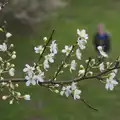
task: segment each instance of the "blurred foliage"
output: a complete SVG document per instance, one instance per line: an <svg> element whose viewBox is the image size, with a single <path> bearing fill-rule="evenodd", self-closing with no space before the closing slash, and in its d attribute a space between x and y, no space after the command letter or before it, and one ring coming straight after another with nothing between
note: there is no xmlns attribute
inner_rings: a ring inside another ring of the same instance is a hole
<svg viewBox="0 0 120 120"><path fill-rule="evenodd" d="M48 17L49 15L50 14L58 8L61 7L59 8L66 6L66 4L65 0L8 0L9 4L7 6L4 10L4 14L8 16L9 15L8 19L12 19L12 20L16 19L23 23L24 23L32 27L35 27L33 26L39 23ZM1 1L2 4L2 1L6 1L4 0Z"/></svg>

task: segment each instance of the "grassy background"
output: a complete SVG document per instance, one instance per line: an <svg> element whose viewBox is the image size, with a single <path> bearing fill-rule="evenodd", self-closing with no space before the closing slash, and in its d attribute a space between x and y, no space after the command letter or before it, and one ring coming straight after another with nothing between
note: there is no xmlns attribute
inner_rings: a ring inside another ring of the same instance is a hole
<svg viewBox="0 0 120 120"><path fill-rule="evenodd" d="M120 35L119 37L120 31L120 0L67 0L69 4L65 8L57 10L53 15L43 22L41 23L39 28L37 33L32 33L29 37L24 35L21 36L14 34L12 42L16 45L17 56L17 60L15 62L18 69L17 76L21 76L23 74L20 72L23 68L25 63L32 63L36 58L33 50L33 46L40 44L43 36L49 36L52 29L56 30L54 37L57 41L61 48L64 45L73 43L76 39L76 29L78 28L82 29L82 28L86 29L89 35L88 46L84 53L84 57L86 58L90 56L95 56L95 52L92 45L92 37L95 32L97 23L104 23L107 29L111 33L112 41L112 49L110 54L110 58L113 59L119 55L119 41ZM87 107L80 101L75 101L69 97L67 101L67 99L58 95L53 93L46 89L38 87L33 87L25 88L24 84L18 89L24 93L30 93L32 97L32 101L21 101L20 104L8 105L8 101L2 101L1 99L0 106L0 120L59 120L102 120L100 119L107 120L120 120L120 113L119 115L120 108L120 88L118 84L114 91L110 92L105 90L104 85L97 81L91 80L89 81L85 81L81 82L80 86L82 91L82 96L90 103L95 107L99 109L99 112L95 112ZM69 78L69 74L65 74L64 79ZM49 76L53 71L47 75ZM53 65L52 69L55 67ZM58 58L62 59L61 57ZM58 62L59 65L59 59Z"/></svg>

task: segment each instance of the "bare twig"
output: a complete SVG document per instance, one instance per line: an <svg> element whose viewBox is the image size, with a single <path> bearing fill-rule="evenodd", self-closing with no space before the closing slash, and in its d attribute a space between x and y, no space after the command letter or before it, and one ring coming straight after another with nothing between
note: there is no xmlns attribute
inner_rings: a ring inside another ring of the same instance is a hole
<svg viewBox="0 0 120 120"><path fill-rule="evenodd" d="M55 73L52 79L50 80L55 80L55 79L58 75L66 62L70 56L72 52L75 47L75 45L73 45L71 50L68 55L69 56L66 56L64 60L63 60L61 65L59 66L57 71Z"/></svg>
<svg viewBox="0 0 120 120"><path fill-rule="evenodd" d="M85 101L87 100L81 99L82 102L86 105L88 105L86 106L93 110L98 111L98 109L97 109L92 106L87 102Z"/></svg>

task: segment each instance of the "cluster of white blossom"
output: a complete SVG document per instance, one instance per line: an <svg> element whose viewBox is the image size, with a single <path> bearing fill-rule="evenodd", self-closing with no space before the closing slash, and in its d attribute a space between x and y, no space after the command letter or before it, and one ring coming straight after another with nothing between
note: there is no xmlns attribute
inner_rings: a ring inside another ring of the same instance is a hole
<svg viewBox="0 0 120 120"><path fill-rule="evenodd" d="M105 88L108 90L113 90L114 88L118 83L116 79L115 78L118 72L118 71L119 70L116 69L112 70L112 72L108 74L107 79L105 76L106 82ZM107 69L109 69L111 65L111 63L107 62L106 65L103 61L99 66L100 71L103 72Z"/></svg>
<svg viewBox="0 0 120 120"><path fill-rule="evenodd" d="M44 81L43 77L44 79L44 71L43 73L40 69L40 67L36 66L38 67L34 67L37 65L35 63L33 67L32 67L27 64L26 64L24 69L23 70L25 73L26 74L25 79L27 80L26 85L27 86L31 85L29 84L35 85L40 83L38 82L43 82Z"/></svg>
<svg viewBox="0 0 120 120"><path fill-rule="evenodd" d="M81 30L77 29L77 34L78 36L77 40L77 44L75 44L76 48L75 53L77 59L80 60L81 60L82 54L82 49L83 51L86 47L87 40L88 38L88 34L86 34L86 31L84 29L80 31ZM62 51L62 53L65 53L67 57L69 55L71 51L72 54L74 51L74 49L72 52L72 46L69 46L65 45L65 47ZM70 65L67 65L66 63L66 67L69 66L70 66L70 72L75 71L77 67L77 62L74 60L72 60ZM78 76L83 75L85 71L84 67L82 66L84 65L80 65L80 69L78 73ZM74 55L75 54L71 55L74 56Z"/></svg>
<svg viewBox="0 0 120 120"><path fill-rule="evenodd" d="M71 95L73 96L74 100L79 99L80 99L81 90L78 89L76 85L78 83L74 83L74 81L71 85L65 86L62 87L62 92L61 90L60 95L63 95L61 96L65 95L67 97Z"/></svg>
<svg viewBox="0 0 120 120"><path fill-rule="evenodd" d="M112 68L113 68L113 64L109 62L103 62L105 61L99 62L97 64L97 59L93 59L85 60L86 66L85 68L80 62L76 62L81 60L82 56L82 50L86 49L87 38L88 40L88 35L84 29L82 30L77 29L77 34L78 36L76 41L75 44L71 45L65 45L61 52L65 54L65 56L62 62L55 73L53 74L53 78L46 80L45 81L45 77L44 73L49 70L51 64L55 62L55 57L58 53L58 46L56 42L56 40L52 40L52 38L48 39L47 37L43 37L44 45L39 45L35 47L34 48L35 53L39 55L38 60L39 61L35 62L32 66L26 64L24 69L23 70L24 74L25 72L25 76L24 78L26 82L26 86L30 86L30 84L35 85L48 86L48 89L63 96L64 95L67 97L71 95L74 99L74 100L79 99L81 94L81 90L79 90L77 86L77 82L81 79L85 77L94 77L95 73L92 72L92 69L99 69L101 73ZM7 73L12 77L15 75L15 65L11 63L12 60L16 58L16 53L14 50L14 45L12 44L8 45L8 40L12 35L11 33L7 32L5 32L5 33L6 39L1 43L0 44L0 52L4 52L3 56L4 57L0 56L0 80L4 80L3 75ZM7 87L10 93L7 95L2 96L2 99L5 100L9 98L10 99L9 103L12 104L14 100L24 99L26 100L30 100L30 94L22 95L14 89L20 85L16 84L13 84L12 80L10 78L10 81L6 82L1 82L0 86L3 90L3 86ZM106 74L102 76L98 76L101 81L103 80L103 83L105 83L105 88L108 90L113 90L114 88L118 83L116 79L116 74L117 76L118 69L115 69L110 71ZM69 67L70 72L73 73L73 71L76 71L78 76L78 81L74 83L74 80L70 82L61 82L57 81L57 84L53 82L55 82L59 73L64 73L63 69ZM101 58L108 58L108 56L104 51L102 47L103 46L98 46L98 50ZM4 54L5 54L10 58L6 60L4 56ZM1 27L0 30L2 32L4 32L4 31ZM48 52L49 49L49 53L45 53ZM74 57L74 59L71 58ZM80 63L80 65L77 64ZM80 66L79 67L79 68L76 67Z"/></svg>
<svg viewBox="0 0 120 120"><path fill-rule="evenodd" d="M2 41L4 42L0 44L0 52L3 52L3 54L4 55L0 56L0 64L1 62L0 67L0 75L1 79L5 79L1 76L4 75L2 74L9 73L10 76L14 76L15 74L15 65L9 62L16 58L16 53L17 52L13 51L14 45L12 44L9 45L7 40L12 36L12 34L8 32L6 34L5 32L6 40ZM5 55L6 57L6 54L8 57L7 61ZM1 27L2 32L4 32L4 31Z"/></svg>
<svg viewBox="0 0 120 120"><path fill-rule="evenodd" d="M7 31L3 29L5 28L0 28L0 33L1 31L4 35L5 34L6 39L1 41L3 42L1 43L0 44L0 50L1 54L0 59L0 80L4 81L5 77L6 74L8 73L11 77L15 76L15 66L12 62L12 60L16 59L16 51L14 51L14 44L9 44L9 39L12 35L11 33L7 32L5 32ZM5 100L10 99L9 104L13 104L14 100L17 100L17 103L19 99L31 100L30 99L30 95L26 95L22 96L21 93L16 91L15 88L16 88L20 85L16 84L14 84L10 81L12 80L10 78L9 81L5 82L1 82L0 84L0 88L3 92L4 89L8 89L9 93L10 94L2 96L2 99Z"/></svg>

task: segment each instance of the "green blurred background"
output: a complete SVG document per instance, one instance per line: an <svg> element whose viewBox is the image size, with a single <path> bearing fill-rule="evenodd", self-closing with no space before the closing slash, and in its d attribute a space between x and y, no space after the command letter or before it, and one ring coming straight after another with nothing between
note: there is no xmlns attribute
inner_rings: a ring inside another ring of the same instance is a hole
<svg viewBox="0 0 120 120"><path fill-rule="evenodd" d="M17 69L16 77L20 77L23 76L22 70L26 63L32 64L36 60L37 56L34 52L33 47L37 45L42 43L42 38L45 36L49 36L52 30L55 29L54 39L56 39L61 49L66 44L71 45L76 39L76 28L82 29L86 29L88 34L89 34L89 38L87 48L84 52L84 58L86 59L90 56L95 56L95 52L92 45L92 37L96 30L96 25L99 23L104 23L106 27L106 30L110 32L111 34L112 49L110 53L110 59L115 59L119 55L120 23L120 0L66 0L67 6L57 9L43 21L38 25L34 27L34 31L32 31L26 26L8 20L8 27L9 31L13 33L13 37L11 39L11 43L15 43L15 48L17 52L17 60L14 61L16 65ZM120 120L120 98L119 94L120 90L119 84L113 92L105 90L105 85L96 80L89 80L80 82L80 88L82 91L82 97L99 110L99 112L94 111L90 109L84 104L80 100L76 101L70 98L67 99L44 88L30 86L30 87L26 88L22 82L18 91L25 93L31 94L31 101L22 101L18 104L9 105L8 101L0 100L0 120ZM66 73L61 79L66 79L70 78L70 73ZM52 74L56 67L57 66L53 66L51 71L48 75L48 78ZM57 64L59 64L61 58L62 57L58 56Z"/></svg>

